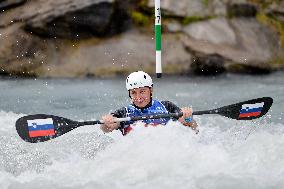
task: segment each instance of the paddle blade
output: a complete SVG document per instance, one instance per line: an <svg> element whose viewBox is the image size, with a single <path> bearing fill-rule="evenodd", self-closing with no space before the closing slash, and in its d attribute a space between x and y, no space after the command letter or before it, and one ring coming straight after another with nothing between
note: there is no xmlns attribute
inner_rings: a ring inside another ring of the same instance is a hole
<svg viewBox="0 0 284 189"><path fill-rule="evenodd" d="M74 121L61 117L51 115L41 114L37 114L35 115L30 115L19 118L16 122L16 129L20 137L27 142L35 143L39 142L43 142L62 135L72 130L77 127L78 127L78 122Z"/></svg>
<svg viewBox="0 0 284 189"><path fill-rule="evenodd" d="M242 102L235 104L219 108L215 110L217 114L219 114L233 119L242 120L250 120L255 119L261 117L267 113L272 105L273 101L274 100L270 97L261 97L263 98L259 98Z"/></svg>

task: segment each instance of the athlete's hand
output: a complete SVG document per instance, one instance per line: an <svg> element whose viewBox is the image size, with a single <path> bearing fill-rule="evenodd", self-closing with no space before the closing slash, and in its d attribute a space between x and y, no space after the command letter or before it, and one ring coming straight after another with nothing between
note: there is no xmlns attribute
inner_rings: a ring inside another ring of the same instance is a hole
<svg viewBox="0 0 284 189"><path fill-rule="evenodd" d="M179 118L179 121L183 124L185 125L189 123L184 119L188 118L192 118L192 111L193 113L192 108L187 107L183 107L182 109L181 107L181 111L183 114L183 116Z"/></svg>
<svg viewBox="0 0 284 189"><path fill-rule="evenodd" d="M196 130L196 135L199 132L197 128L198 126L195 120L193 119L192 114L193 111L192 108L188 107L185 107L181 108L181 110L183 114L184 115L180 118L179 119L179 120L183 125L191 127L195 132ZM189 120L187 119L191 120L190 122L186 121L186 119Z"/></svg>
<svg viewBox="0 0 284 189"><path fill-rule="evenodd" d="M110 114L102 116L102 121L103 119L104 124L102 124L100 128L101 128L101 129L104 133L108 133L111 132L119 127L120 124L113 121L115 120L113 119L117 118L112 115L108 115Z"/></svg>

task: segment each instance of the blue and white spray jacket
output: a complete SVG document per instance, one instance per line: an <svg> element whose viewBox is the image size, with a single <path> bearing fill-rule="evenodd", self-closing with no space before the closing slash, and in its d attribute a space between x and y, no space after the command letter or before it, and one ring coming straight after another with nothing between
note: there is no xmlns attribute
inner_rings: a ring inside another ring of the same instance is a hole
<svg viewBox="0 0 284 189"><path fill-rule="evenodd" d="M125 108L127 117L132 117L157 114L167 114L169 113L165 106L159 101L155 100L152 100L152 105L146 108L142 109L136 107L132 104L131 104L126 107ZM171 119L167 118L162 118L158 119L153 119L143 120L142 122L146 123L144 124L146 125L150 125L155 126L160 124L164 124L164 125ZM135 122L133 121L127 121L129 122L125 122L122 131L124 135L128 133L131 129L132 131L131 125Z"/></svg>

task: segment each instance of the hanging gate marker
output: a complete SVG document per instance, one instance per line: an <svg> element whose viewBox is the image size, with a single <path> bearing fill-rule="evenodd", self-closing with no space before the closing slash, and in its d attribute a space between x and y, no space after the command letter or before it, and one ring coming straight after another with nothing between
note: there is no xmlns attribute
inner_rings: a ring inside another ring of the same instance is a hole
<svg viewBox="0 0 284 189"><path fill-rule="evenodd" d="M161 13L160 4L160 0L155 0L155 31L156 49L156 70L157 78L161 78L162 77L162 73L161 56L161 45L162 47L161 40L162 42L161 33Z"/></svg>

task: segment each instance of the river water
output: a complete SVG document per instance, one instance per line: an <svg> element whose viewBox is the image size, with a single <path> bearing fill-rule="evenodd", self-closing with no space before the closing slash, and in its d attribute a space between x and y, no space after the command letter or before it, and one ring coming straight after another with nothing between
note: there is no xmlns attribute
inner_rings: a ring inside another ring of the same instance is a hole
<svg viewBox="0 0 284 189"><path fill-rule="evenodd" d="M258 76L236 75L230 74L212 78L194 77L167 77L154 80L154 97L161 100L169 100L180 106L192 106L194 110L203 110L215 108L259 97L268 96L274 98L274 103L267 115L252 121L237 121L217 115L209 115L195 116L200 130L198 136L189 128L184 127L178 123L170 122L167 126L145 128L138 124L132 133L124 138L117 130L109 134L104 134L99 130L99 126L86 126L78 128L62 136L47 142L33 144L22 141L15 130L15 121L23 115L42 113L61 116L74 120L99 120L101 116L129 103L128 93L125 89L123 78L107 79L14 79L0 78L0 189L16 189L85 188L159 188L163 189L176 187L180 188L205 189L212 188L221 189L236 188L279 189L284 187L284 117L283 113L284 101L284 73L280 72L269 75Z"/></svg>

